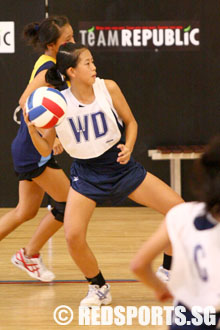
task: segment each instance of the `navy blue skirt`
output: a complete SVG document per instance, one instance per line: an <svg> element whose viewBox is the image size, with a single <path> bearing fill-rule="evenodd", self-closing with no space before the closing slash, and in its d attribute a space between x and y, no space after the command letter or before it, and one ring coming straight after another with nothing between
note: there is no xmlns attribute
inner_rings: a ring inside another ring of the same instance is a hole
<svg viewBox="0 0 220 330"><path fill-rule="evenodd" d="M71 167L71 174L70 179L72 188L81 194L93 200L98 204L102 204L107 201L110 201L112 205L118 204L128 197L143 181L147 173L145 169L142 165L131 158L127 164L123 165L116 162L107 165L101 164L100 165L87 163L86 162L74 161Z"/></svg>
<svg viewBox="0 0 220 330"><path fill-rule="evenodd" d="M21 173L15 172L16 176L17 176L19 181L25 180L32 181L32 179L37 177L41 175L47 167L49 167L55 169L61 169L61 168L57 162L54 158L53 156L52 158L47 161L44 165L37 168L33 170L27 172Z"/></svg>

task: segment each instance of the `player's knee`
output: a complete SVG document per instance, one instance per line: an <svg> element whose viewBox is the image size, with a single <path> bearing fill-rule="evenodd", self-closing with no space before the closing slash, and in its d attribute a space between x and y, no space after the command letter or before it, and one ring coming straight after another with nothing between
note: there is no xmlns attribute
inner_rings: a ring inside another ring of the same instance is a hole
<svg viewBox="0 0 220 330"><path fill-rule="evenodd" d="M25 209L18 206L15 210L15 218L17 223L21 224L25 222L34 218L37 214L38 210Z"/></svg>
<svg viewBox="0 0 220 330"><path fill-rule="evenodd" d="M65 210L66 202L56 202L55 200L54 205L54 206L52 210L51 211L51 212L54 216L57 221L63 222L64 220L64 214Z"/></svg>
<svg viewBox="0 0 220 330"><path fill-rule="evenodd" d="M81 248L85 243L86 241L84 233L79 230L65 230L65 236L68 246L69 246L74 249L81 249Z"/></svg>

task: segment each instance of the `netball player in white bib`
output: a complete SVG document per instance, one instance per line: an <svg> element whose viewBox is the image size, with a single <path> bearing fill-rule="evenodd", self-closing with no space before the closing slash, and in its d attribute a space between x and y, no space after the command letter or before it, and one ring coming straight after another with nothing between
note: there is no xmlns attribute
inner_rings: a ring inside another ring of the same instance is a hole
<svg viewBox="0 0 220 330"><path fill-rule="evenodd" d="M198 202L189 202L176 206L168 212L164 222L155 234L144 244L135 257L131 266L133 270L142 281L153 289L158 299L162 301L172 296L175 298L177 305L186 306L186 318L188 324L180 326L176 324L171 325L171 329L197 329L201 330L210 329L218 329L217 325L201 324L197 326L192 324L193 317L191 310L193 306L199 306L203 309L207 306L214 306L216 311L216 324L220 321L220 278L219 276L220 266L220 159L220 135L212 141L201 158L195 165L195 190ZM171 241L173 252L173 257L171 269L171 277L168 287L157 278L153 272L151 266L152 261L159 253L165 249Z"/></svg>
<svg viewBox="0 0 220 330"><path fill-rule="evenodd" d="M100 271L96 258L89 247L86 240L87 227L97 202L100 204L109 199L113 205L118 203L127 197L140 204L149 206L164 214L173 206L182 202L181 198L167 185L151 174L146 172L142 165L136 162L131 156L137 135L137 124L125 99L117 84L110 80L103 80L96 78L96 69L90 51L83 45L68 43L61 46L57 55L57 64L46 72L46 79L53 86L62 89L62 81L60 72L63 76L63 80L70 80L71 84L70 88L62 92L68 102L68 109L65 120L56 129L49 129L43 139L38 133L35 127L25 118L33 142L38 151L44 156L50 153L54 139L57 134L64 148L74 159L71 169L71 186L69 192L64 222L65 233L70 254L87 279L90 284L88 295L81 302L81 306L88 306L106 304L112 302L109 287ZM125 129L125 138L122 136Z"/></svg>

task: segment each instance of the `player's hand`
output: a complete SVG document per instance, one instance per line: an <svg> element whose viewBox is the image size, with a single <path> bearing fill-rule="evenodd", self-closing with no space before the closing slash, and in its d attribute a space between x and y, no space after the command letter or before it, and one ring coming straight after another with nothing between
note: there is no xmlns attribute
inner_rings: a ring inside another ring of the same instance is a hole
<svg viewBox="0 0 220 330"><path fill-rule="evenodd" d="M123 164L127 164L130 159L131 155L131 152L127 146L123 144L120 144L116 147L121 150L120 151L118 154L117 162L120 162L118 163L125 165Z"/></svg>
<svg viewBox="0 0 220 330"><path fill-rule="evenodd" d="M54 155L58 155L62 153L64 149L63 148L63 147L58 138L56 138L54 142L53 149L53 153Z"/></svg>
<svg viewBox="0 0 220 330"><path fill-rule="evenodd" d="M27 125L29 132L34 130L36 130L36 128L34 124L33 123L29 121L28 115L26 111L26 106L23 106L25 107L21 110L23 110L23 114L24 120Z"/></svg>

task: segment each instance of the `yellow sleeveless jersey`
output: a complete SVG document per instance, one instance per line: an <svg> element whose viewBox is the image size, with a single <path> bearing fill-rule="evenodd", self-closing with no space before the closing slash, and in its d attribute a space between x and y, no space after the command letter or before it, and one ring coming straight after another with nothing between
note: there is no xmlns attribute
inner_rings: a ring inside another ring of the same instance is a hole
<svg viewBox="0 0 220 330"><path fill-rule="evenodd" d="M37 74L39 72L47 69L52 66L52 65L56 63L56 60L52 57L44 54L39 57L34 66L29 83L32 81Z"/></svg>
<svg viewBox="0 0 220 330"><path fill-rule="evenodd" d="M29 83L33 80L38 73L44 70L48 70L52 65L56 63L56 60L52 57L44 54L39 57L34 66ZM70 83L68 80L67 83L68 87L70 87Z"/></svg>

